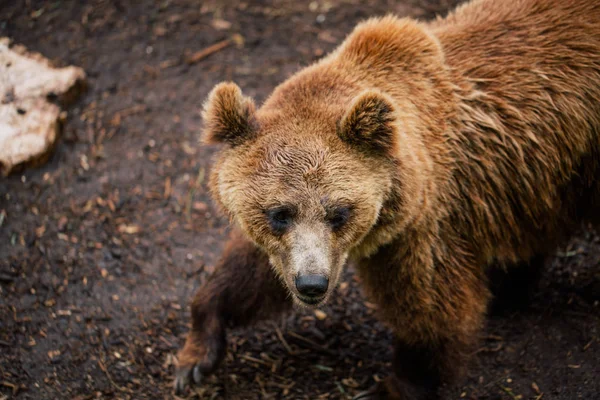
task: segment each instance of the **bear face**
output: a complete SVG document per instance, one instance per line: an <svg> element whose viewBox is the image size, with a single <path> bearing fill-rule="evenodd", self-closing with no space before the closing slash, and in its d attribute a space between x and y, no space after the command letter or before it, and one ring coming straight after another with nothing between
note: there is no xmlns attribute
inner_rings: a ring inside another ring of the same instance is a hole
<svg viewBox="0 0 600 400"><path fill-rule="evenodd" d="M217 86L209 96L204 111L205 128L204 141L225 143L211 175L210 185L213 196L219 205L248 236L269 255L270 262L298 303L305 305L318 305L324 303L335 287L348 256L378 224L384 206L394 192L394 180L400 161L396 151L399 126L393 101L382 93L371 91L359 93L345 107L323 113L323 104L292 117L280 111L283 105L255 110L253 101L242 94L235 84L225 83Z"/></svg>

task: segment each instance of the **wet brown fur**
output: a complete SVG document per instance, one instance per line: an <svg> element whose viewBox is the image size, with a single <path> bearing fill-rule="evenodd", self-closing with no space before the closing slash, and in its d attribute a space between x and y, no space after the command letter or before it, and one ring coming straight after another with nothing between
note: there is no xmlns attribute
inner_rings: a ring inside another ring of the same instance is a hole
<svg viewBox="0 0 600 400"><path fill-rule="evenodd" d="M446 18L426 24L390 16L361 23L335 52L281 84L258 111L234 84L221 84L211 93L206 110L206 142L229 142L219 156L210 181L214 197L243 233L236 237L230 251L246 251L246 258L222 265L228 278L220 284L211 283L199 292L193 305L194 329L191 338L203 329L197 318L214 304L205 297L221 298L234 287L237 312L248 316L260 304L284 297L277 279L286 280L275 259L286 244L269 233L260 210L270 201L276 203L290 196L314 202L321 194L359 204L355 216L342 236L322 236L333 242L332 249L351 247L350 258L356 261L367 293L397 338L394 374L371 398L417 399L435 397L437 386L460 376L484 319L490 296L486 274L488 268L526 267L530 260L546 256L584 220L599 223L600 177L600 2L580 0L475 0L458 8ZM246 274L246 264L260 264L262 281L248 284L251 275ZM323 215L306 215L316 224ZM274 264L270 270L265 252ZM234 256L226 249L225 260Z"/></svg>

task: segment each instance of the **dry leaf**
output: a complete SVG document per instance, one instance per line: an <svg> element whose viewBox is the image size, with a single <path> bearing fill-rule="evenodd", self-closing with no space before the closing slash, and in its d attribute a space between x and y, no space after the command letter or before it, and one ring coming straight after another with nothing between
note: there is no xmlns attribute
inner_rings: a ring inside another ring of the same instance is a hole
<svg viewBox="0 0 600 400"><path fill-rule="evenodd" d="M216 29L219 30L226 30L231 28L231 22L221 19L215 19L211 22L211 26Z"/></svg>
<svg viewBox="0 0 600 400"><path fill-rule="evenodd" d="M317 319L322 320L326 319L327 318L327 314L324 312L320 310L315 310L314 313Z"/></svg>
<svg viewBox="0 0 600 400"><path fill-rule="evenodd" d="M131 234L135 234L140 233L141 229L138 225L132 224L130 225L123 224L119 225L118 230L121 233Z"/></svg>

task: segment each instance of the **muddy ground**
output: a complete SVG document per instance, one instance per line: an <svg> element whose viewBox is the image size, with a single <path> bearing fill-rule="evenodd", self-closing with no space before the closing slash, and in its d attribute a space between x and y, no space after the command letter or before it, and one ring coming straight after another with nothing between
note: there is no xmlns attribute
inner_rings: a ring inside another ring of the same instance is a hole
<svg viewBox="0 0 600 400"><path fill-rule="evenodd" d="M0 179L0 399L172 399L173 357L189 329L188 300L214 266L227 230L227 221L217 215L207 195L206 178L215 148L197 146L200 124L199 107L211 87L221 80L235 80L247 93L262 101L275 85L333 48L360 19L389 12L424 18L444 14L454 1L362 1L358 0L229 2L179 0L153 1L1 1L0 5L0 32L62 64L78 64L89 73L89 91L70 109L64 135L48 165ZM462 385L448 390L448 399L600 399L600 240L594 232L586 229L548 263L548 268L530 309L490 320L468 378ZM337 297L321 313L301 312L281 321L231 333L227 361L204 387L190 396L211 399L346 399L384 376L389 365L391 336L375 319L373 307L361 297L358 281L348 272ZM208 48L215 52L207 56L200 52Z"/></svg>

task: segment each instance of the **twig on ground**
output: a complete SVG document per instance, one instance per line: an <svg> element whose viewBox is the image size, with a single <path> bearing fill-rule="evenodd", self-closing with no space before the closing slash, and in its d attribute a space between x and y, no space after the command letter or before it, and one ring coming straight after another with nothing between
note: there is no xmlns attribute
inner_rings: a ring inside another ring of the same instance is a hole
<svg viewBox="0 0 600 400"><path fill-rule="evenodd" d="M103 362L99 359L98 360L98 364L100 368L106 375L108 379L112 386L119 390L119 391L128 393L132 393L133 392L129 389L124 387L119 386L112 378L106 367Z"/></svg>
<svg viewBox="0 0 600 400"><path fill-rule="evenodd" d="M300 340L311 347L314 350L326 353L327 354L335 356L337 354L336 353L325 347L318 344L313 341L302 336L292 331L291 330L288 334Z"/></svg>
<svg viewBox="0 0 600 400"><path fill-rule="evenodd" d="M291 348L287 341L285 339L281 331L277 325L278 324L274 323L274 328L277 336L288 353L288 354L292 355L296 355L296 352L293 350Z"/></svg>
<svg viewBox="0 0 600 400"><path fill-rule="evenodd" d="M231 39L227 39L216 43L202 50L196 52L186 57L185 60L188 65L194 64L198 62L212 54L217 52L233 44L235 42Z"/></svg>

